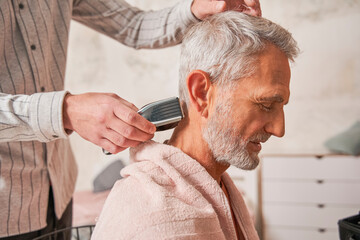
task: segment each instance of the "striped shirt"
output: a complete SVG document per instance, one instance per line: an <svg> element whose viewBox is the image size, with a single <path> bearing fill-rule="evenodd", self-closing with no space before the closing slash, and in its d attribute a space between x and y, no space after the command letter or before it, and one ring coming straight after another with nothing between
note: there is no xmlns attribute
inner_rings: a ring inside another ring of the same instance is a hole
<svg viewBox="0 0 360 240"><path fill-rule="evenodd" d="M56 214L59 218L72 197L77 174L77 169L62 122L62 105L65 94L64 87L64 79L70 22L73 19L111 37L128 46L135 48L157 48L170 46L179 43L186 28L197 20L190 12L191 0L184 0L173 7L157 11L145 12L129 5L122 0L0 0L0 237L21 234L37 230L46 226L46 213L50 183L53 189Z"/></svg>

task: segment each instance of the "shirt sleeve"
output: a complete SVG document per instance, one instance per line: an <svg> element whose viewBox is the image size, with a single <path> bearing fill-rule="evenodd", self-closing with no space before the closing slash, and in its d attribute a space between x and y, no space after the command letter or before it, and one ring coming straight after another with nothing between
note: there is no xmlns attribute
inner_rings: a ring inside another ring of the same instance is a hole
<svg viewBox="0 0 360 240"><path fill-rule="evenodd" d="M159 48L171 46L180 43L187 28L193 24L199 21L191 12L191 8L192 0L184 0L172 7L156 11L143 11L136 8L121 0L79 0L74 2L73 11L73 19L106 35L126 45L137 49L142 48Z"/></svg>
<svg viewBox="0 0 360 240"><path fill-rule="evenodd" d="M66 138L68 136L64 130L63 121L63 102L64 98L67 93L66 91L57 91L59 92L37 93L30 95L13 95L0 93L0 142L19 141L30 141L35 140L43 142L48 142L60 138Z"/></svg>

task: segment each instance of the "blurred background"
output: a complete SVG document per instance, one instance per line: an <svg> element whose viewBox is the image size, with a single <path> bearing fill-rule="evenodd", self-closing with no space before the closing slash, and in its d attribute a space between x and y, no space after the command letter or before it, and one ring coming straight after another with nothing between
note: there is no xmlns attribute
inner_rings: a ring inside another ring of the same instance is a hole
<svg viewBox="0 0 360 240"><path fill-rule="evenodd" d="M286 133L282 139L272 138L263 146L263 160L276 156L293 158L305 156L310 157L328 156L330 152L323 146L326 140L350 127L360 118L360 1L356 0L287 0L261 0L263 16L289 30L297 41L301 50L301 54L292 65L291 92L290 103L285 107ZM66 77L66 89L74 94L88 92L113 92L140 107L150 102L177 95L179 46L157 50L137 50L131 49L78 23L73 21L71 27L68 61ZM100 148L82 139L75 132L70 138L79 169L76 191L93 190L92 181L99 172L116 159L121 159L128 164L128 151L105 157ZM266 190L262 184L262 175L260 166L255 172L240 172L234 169L230 169L235 179L239 180L239 187L243 189L259 223L261 219L266 222L263 211L262 194ZM174 5L177 0L128 0L129 3L145 10L155 10ZM163 141L171 135L171 131L156 134L155 140ZM358 203L348 203L353 207L360 209L360 199ZM360 179L354 178L357 185ZM343 212L344 218L348 212ZM322 232L317 226L317 231Z"/></svg>

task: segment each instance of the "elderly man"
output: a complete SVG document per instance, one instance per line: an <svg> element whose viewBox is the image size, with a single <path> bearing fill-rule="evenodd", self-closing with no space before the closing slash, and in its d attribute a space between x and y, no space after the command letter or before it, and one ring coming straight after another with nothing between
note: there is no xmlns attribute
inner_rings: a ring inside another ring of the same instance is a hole
<svg viewBox="0 0 360 240"><path fill-rule="evenodd" d="M256 239L259 239L241 195L225 170L231 165L246 170L254 169L259 163L258 153L261 149L261 144L267 141L271 135L282 137L284 133L284 115L283 108L289 99L289 89L290 75L289 60L293 61L298 53L297 44L288 31L266 19L253 17L238 12L230 12L211 17L193 27L186 35L182 45L180 75L180 95L185 113L185 117L175 130L170 140L163 144L148 141L130 150L133 163L121 172L124 179L117 182L107 200L93 234L93 239Z"/></svg>
<svg viewBox="0 0 360 240"><path fill-rule="evenodd" d="M117 153L131 146L133 147L152 138L155 131L155 126L139 115L135 106L115 94L101 93L87 93L73 95L64 90L65 71L70 23L72 19L106 35L129 47L136 48L161 48L175 45L181 42L183 35L192 24L213 14L227 10L237 10L256 15L262 14L258 0L183 0L171 7L155 11L143 11L129 4L124 0L0 0L0 238L13 239L33 239L53 231L71 226L72 216L72 199L77 173L76 163L70 147L68 136L71 132L75 132L85 139L113 153ZM119 77L118 81L127 81L123 77Z"/></svg>

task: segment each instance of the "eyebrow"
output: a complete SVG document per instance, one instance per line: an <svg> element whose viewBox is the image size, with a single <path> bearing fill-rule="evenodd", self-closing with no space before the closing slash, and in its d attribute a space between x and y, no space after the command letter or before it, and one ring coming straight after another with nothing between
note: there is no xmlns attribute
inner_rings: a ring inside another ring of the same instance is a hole
<svg viewBox="0 0 360 240"><path fill-rule="evenodd" d="M280 103L284 102L284 101L283 97L277 94L272 96L266 97L260 97L259 96L258 101L265 102L276 102ZM289 102L287 102L283 105L285 105Z"/></svg>

